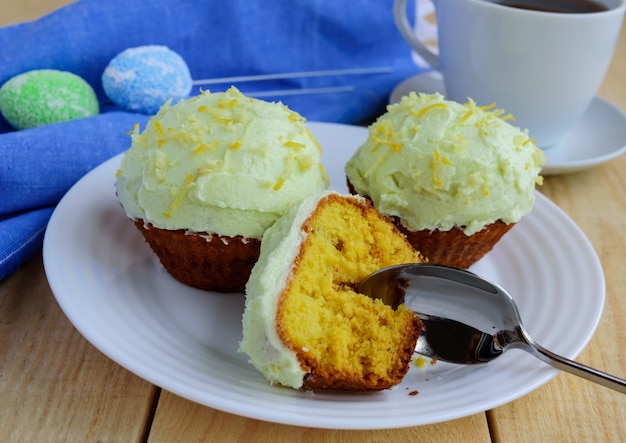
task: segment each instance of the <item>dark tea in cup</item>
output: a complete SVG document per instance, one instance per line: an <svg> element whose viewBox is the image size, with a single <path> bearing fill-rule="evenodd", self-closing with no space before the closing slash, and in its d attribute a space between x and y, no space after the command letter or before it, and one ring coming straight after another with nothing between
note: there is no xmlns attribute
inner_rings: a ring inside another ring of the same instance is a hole
<svg viewBox="0 0 626 443"><path fill-rule="evenodd" d="M500 0L495 3L505 6L523 9L547 12L562 13L587 13L607 11L608 7L596 1L590 0Z"/></svg>

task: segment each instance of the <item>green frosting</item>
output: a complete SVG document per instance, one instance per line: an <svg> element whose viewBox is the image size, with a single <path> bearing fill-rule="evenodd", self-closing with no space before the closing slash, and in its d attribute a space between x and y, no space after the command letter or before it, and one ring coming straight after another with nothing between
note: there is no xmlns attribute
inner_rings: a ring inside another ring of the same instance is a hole
<svg viewBox="0 0 626 443"><path fill-rule="evenodd" d="M227 91L213 94L206 92L173 105L165 104L157 114L151 119L142 133L137 126L132 134L132 146L125 154L117 179L117 195L130 218L143 220L159 228L172 230L183 229L193 232L260 239L267 228L293 204L310 194L326 189L329 180L321 163L322 150L317 141L305 125L303 117L279 103L272 103L247 97L234 88Z"/></svg>
<svg viewBox="0 0 626 443"><path fill-rule="evenodd" d="M99 104L95 92L88 83L78 76L71 73L55 70L34 70L13 77L0 88L0 111L9 123L17 129L25 129L97 115L99 111Z"/></svg>
<svg viewBox="0 0 626 443"><path fill-rule="evenodd" d="M535 184L541 184L540 169L545 160L542 152L526 132L507 123L514 118L500 110L489 110L495 106L479 107L471 99L465 105L446 100L439 94L419 94L411 93L398 103L387 107L387 112L369 127L368 138L346 165L346 173L350 182L358 193L370 197L378 210L385 215L397 216L403 225L412 231L440 229L448 230L455 226L461 227L468 236L500 219L506 223L516 222L533 208Z"/></svg>
<svg viewBox="0 0 626 443"><path fill-rule="evenodd" d="M238 351L248 354L251 363L272 383L276 383L297 389L301 388L307 371L303 370L296 353L285 344L279 335L276 321L281 295L292 272L292 266L306 237L302 229L303 225L317 206L320 200L334 191L326 191L307 196L297 204L292 205L264 234L259 259L253 268L246 286L246 305L242 319L243 335Z"/></svg>

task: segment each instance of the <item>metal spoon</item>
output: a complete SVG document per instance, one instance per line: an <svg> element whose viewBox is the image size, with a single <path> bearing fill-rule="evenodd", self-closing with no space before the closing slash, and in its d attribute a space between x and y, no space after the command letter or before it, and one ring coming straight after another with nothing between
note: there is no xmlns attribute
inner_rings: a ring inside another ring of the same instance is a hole
<svg viewBox="0 0 626 443"><path fill-rule="evenodd" d="M368 276L360 285L359 292L374 298L382 299L384 303L393 307L404 304L418 314L424 326L416 346L415 353L443 361L462 364L475 364L486 363L498 357L506 350L515 348L522 349L554 367L626 394L626 380L613 376L558 355L538 345L525 331L517 308L511 296L503 289L466 270L431 264L406 264L381 269Z"/></svg>

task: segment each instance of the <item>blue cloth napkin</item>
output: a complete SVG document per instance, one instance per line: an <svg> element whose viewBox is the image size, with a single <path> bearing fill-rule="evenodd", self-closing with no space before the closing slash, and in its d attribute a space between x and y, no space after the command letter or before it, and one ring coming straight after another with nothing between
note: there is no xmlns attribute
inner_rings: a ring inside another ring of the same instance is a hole
<svg viewBox="0 0 626 443"><path fill-rule="evenodd" d="M383 112L390 93L398 83L422 70L413 63L410 50L394 26L391 0L280 0L272 2L257 0L157 0L150 2L139 0L81 0L33 22L0 28L0 85L19 73L35 69L56 69L73 72L91 84L102 103L101 115L17 132L0 116L0 280L10 275L41 246L45 227L56 203L79 178L102 162L128 148L130 140L127 133L137 122L143 127L148 117L121 111L112 106L103 92L101 76L107 64L116 54L130 47L145 45L164 45L179 53L188 64L193 78L200 79L324 70L387 68L385 73L298 78L235 84L242 92L251 94L264 91L349 87L353 91L321 94L264 96L266 100L281 101L310 120L358 124L369 121ZM214 91L226 90L231 82L200 87Z"/></svg>

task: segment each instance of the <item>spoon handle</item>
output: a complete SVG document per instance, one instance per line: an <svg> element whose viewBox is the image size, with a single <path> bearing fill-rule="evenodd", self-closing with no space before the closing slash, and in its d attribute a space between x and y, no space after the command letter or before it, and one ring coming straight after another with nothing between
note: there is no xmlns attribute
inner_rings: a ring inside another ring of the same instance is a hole
<svg viewBox="0 0 626 443"><path fill-rule="evenodd" d="M540 359L545 362L556 368L570 373L612 389L622 393L626 393L626 380L617 377L566 358L556 354L546 349L535 343L530 343L531 345L527 350Z"/></svg>

